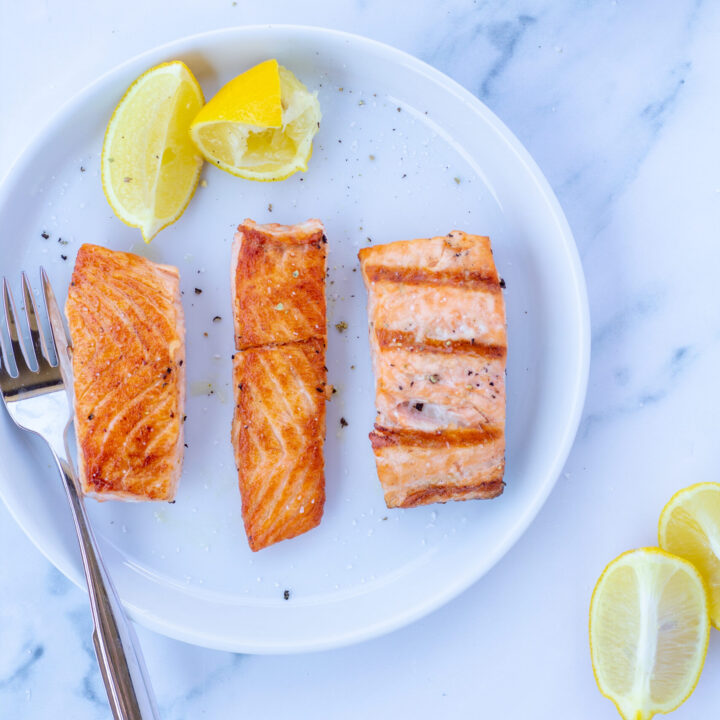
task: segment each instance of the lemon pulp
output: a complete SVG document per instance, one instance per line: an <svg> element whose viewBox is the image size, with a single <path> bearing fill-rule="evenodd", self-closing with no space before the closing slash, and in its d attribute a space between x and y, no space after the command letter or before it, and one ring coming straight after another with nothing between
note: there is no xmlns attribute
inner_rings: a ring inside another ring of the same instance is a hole
<svg viewBox="0 0 720 720"><path fill-rule="evenodd" d="M688 560L696 567L705 580L709 595L711 621L715 628L720 628L720 484L707 482L697 484L684 489L675 494L664 508L659 521L659 544L665 550Z"/></svg>
<svg viewBox="0 0 720 720"><path fill-rule="evenodd" d="M598 687L604 695L612 700L625 720L648 720L659 712L666 713L678 707L694 691L704 663L709 635L708 605L706 592L701 576L691 563L656 548L645 548L623 554L609 564L599 579L592 596L590 612L590 640L592 663Z"/></svg>
<svg viewBox="0 0 720 720"><path fill-rule="evenodd" d="M103 187L107 200L118 217L127 224L140 229L146 242L150 241L159 231L179 218L196 189L203 160L188 136L188 128L204 102L201 89L191 72L183 62L175 61L156 66L139 77L129 88L115 110L108 125L103 145L101 161Z"/></svg>

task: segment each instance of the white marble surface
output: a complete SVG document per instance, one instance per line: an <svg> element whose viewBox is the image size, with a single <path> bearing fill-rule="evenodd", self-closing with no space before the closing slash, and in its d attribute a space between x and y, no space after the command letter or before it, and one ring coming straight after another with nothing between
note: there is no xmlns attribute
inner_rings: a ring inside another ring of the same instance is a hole
<svg viewBox="0 0 720 720"><path fill-rule="evenodd" d="M59 104L104 71L142 50L193 32L240 24L282 22L320 25L357 32L395 45L437 66L480 96L527 145L555 189L576 235L588 282L593 322L593 358L588 399L577 442L558 485L532 527L498 566L459 599L410 627L356 647L304 656L254 657L202 650L138 629L164 718L433 718L610 718L616 711L595 689L587 645L587 612L591 590L604 565L622 550L655 543L658 512L674 490L692 482L720 479L720 452L715 432L720 420L718 286L720 211L720 43L720 5L709 1L641 0L634 2L555 0L474 1L292 0L169 0L141 1L26 0L21 3L0 2L0 170L1 174ZM78 720L110 718L90 642L90 620L84 595L48 564L0 506L0 716L36 720L60 716ZM706 667L696 692L674 717L711 717L720 702L720 634L713 632Z"/></svg>

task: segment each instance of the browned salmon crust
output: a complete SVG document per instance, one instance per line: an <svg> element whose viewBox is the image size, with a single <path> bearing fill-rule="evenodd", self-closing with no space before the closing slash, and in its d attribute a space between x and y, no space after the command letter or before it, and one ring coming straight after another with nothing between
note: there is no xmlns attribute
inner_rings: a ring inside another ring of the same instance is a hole
<svg viewBox="0 0 720 720"><path fill-rule="evenodd" d="M455 231L446 236L397 242L360 250L359 257L369 299L370 342L376 381L377 422L370 437L387 507L409 507L436 502L496 497L503 489L505 442L505 372L507 347L504 302L488 238Z"/></svg>
<svg viewBox="0 0 720 720"><path fill-rule="evenodd" d="M232 432L242 502L243 518L250 548L255 551L310 530L321 522L325 498L323 445L325 436L326 356L326 307L324 290L326 255L326 241L322 224L316 219L295 226L259 225L247 219L238 227L233 246L232 279L236 348L233 371L236 402Z"/></svg>
<svg viewBox="0 0 720 720"><path fill-rule="evenodd" d="M322 516L325 496L324 483L323 441L325 422L325 393L324 344L321 338L277 346L265 346L237 352L234 358L234 381L237 392L237 419L233 427L233 442L238 460L238 469L243 502L243 515L250 547L255 550L303 533L319 524Z"/></svg>
<svg viewBox="0 0 720 720"><path fill-rule="evenodd" d="M322 223L315 219L292 227L275 224L258 225L251 220L246 220L238 228L233 248L232 288L237 349L273 344L280 344L326 336L325 269L325 238Z"/></svg>
<svg viewBox="0 0 720 720"><path fill-rule="evenodd" d="M180 299L178 270L137 256L86 244L79 249L65 308L73 344L73 363L75 402L75 425L78 447L78 466L83 492L100 499L143 500L172 500L175 495L183 461L183 421L185 394L185 370L184 320Z"/></svg>

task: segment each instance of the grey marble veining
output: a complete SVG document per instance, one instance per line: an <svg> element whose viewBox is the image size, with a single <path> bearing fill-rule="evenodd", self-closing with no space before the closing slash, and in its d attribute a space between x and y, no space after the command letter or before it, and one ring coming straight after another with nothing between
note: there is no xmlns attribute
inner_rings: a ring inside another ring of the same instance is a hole
<svg viewBox="0 0 720 720"><path fill-rule="evenodd" d="M524 537L482 581L444 608L412 626L360 646L306 656L252 657L193 648L139 629L164 719L416 717L613 718L614 708L597 692L590 668L586 625L590 592L603 566L622 550L654 543L659 510L674 491L693 482L720 479L717 429L720 425L720 284L720 132L720 3L689 0L475 2L471 0L326 2L184 0L114 4L31 0L3 8L0 26L0 67L6 95L0 120L0 171L5 172L15 153L41 125L45 111L112 66L142 50L186 34L235 24L277 22L325 25L364 34L405 49L449 74L488 104L528 148L553 185L573 229L587 276L593 326L593 356L586 408L576 444L554 493ZM107 720L109 714L92 650L89 613L84 595L46 562L0 504L0 718ZM720 641L713 633L705 672L695 693L673 718L711 717L719 705ZM48 81L48 67L59 73Z"/></svg>

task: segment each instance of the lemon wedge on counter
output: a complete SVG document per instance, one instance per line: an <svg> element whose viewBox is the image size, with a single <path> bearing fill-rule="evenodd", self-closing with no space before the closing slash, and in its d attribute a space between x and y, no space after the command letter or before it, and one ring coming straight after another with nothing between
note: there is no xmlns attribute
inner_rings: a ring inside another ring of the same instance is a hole
<svg viewBox="0 0 720 720"><path fill-rule="evenodd" d="M590 641L593 670L600 692L613 701L624 720L648 720L658 713L667 713L676 708L689 697L697 683L705 660L710 628L706 590L701 575L690 562L655 548L644 548L622 554L607 566L598 581L592 596L590 611Z"/></svg>
<svg viewBox="0 0 720 720"><path fill-rule="evenodd" d="M162 64L148 70L131 85L115 109L108 125L103 145L101 161L103 190L115 214L125 223L140 230L147 243L162 229L177 220L182 214L196 189L203 160L188 135L190 124L203 105L204 99L200 86L187 66L179 60Z"/></svg>
<svg viewBox="0 0 720 720"><path fill-rule="evenodd" d="M720 628L720 484L709 482L696 484L681 490L672 497L663 510L659 522L659 544L665 550L690 561L705 579L709 594L711 621L715 628Z"/></svg>
<svg viewBox="0 0 720 720"><path fill-rule="evenodd" d="M321 115L316 93L312 93L288 70L272 59L261 63L230 81L205 105L192 122L189 134L207 161L227 172L249 180L268 181L282 180L300 170L305 171L312 152L312 141L319 127Z"/></svg>

